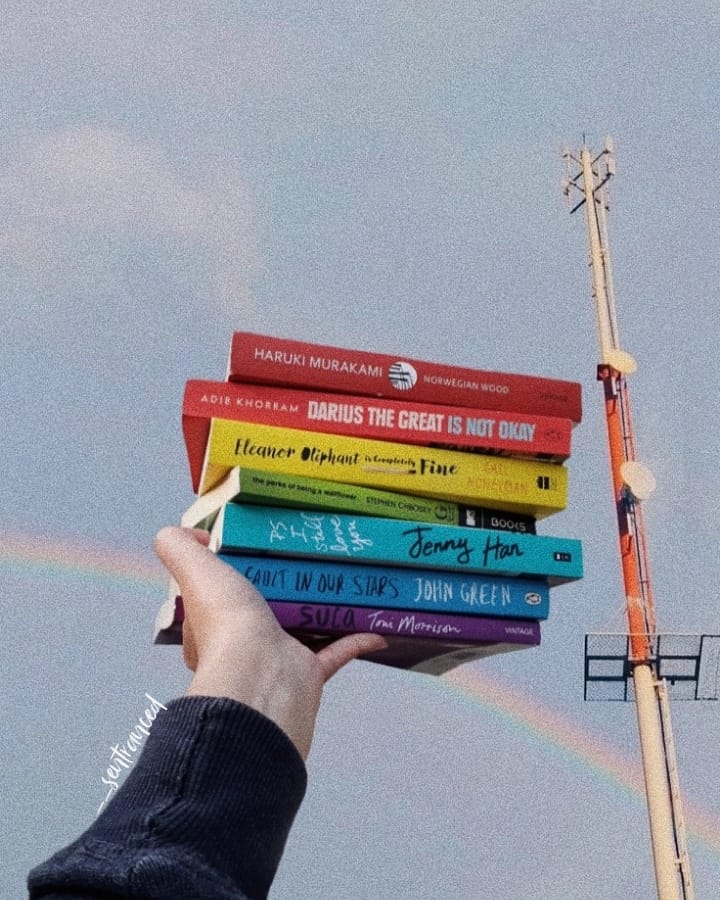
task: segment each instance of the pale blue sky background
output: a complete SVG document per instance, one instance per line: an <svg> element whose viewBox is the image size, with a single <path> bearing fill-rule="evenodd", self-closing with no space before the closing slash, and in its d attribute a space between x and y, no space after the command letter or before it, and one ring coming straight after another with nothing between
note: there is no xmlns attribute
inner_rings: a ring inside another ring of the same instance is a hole
<svg viewBox="0 0 720 900"><path fill-rule="evenodd" d="M569 215L560 190L562 148L614 137L618 161L610 221L621 336L641 366L630 384L639 453L660 485L645 511L661 629L720 631L717 573L718 447L718 56L720 13L715 2L686 3L276 2L9 2L4 5L0 76L0 288L3 304L0 526L11 540L23 535L67 543L71 572L30 567L15 554L0 562L4 643L3 856L0 896L22 897L26 869L81 832L102 800L111 744L125 740L150 695L167 701L188 683L176 649L150 646L153 616L164 595L150 556L153 534L192 501L178 414L185 379L223 377L231 330L240 328L461 364L575 379L584 384L586 418L575 434L569 509L540 528L584 540L587 578L555 590L542 647L468 667L522 693L576 728L585 741L637 762L634 707L582 701L584 632L624 629L622 604L583 220ZM654 889L644 805L616 782L503 715L428 678L357 663L329 687L310 763L310 787L275 885L274 898L566 900L651 897ZM673 706L685 802L720 829L720 728L716 703ZM76 565L87 545L116 549L144 566L137 584L102 578ZM697 900L717 896L720 857L690 833Z"/></svg>

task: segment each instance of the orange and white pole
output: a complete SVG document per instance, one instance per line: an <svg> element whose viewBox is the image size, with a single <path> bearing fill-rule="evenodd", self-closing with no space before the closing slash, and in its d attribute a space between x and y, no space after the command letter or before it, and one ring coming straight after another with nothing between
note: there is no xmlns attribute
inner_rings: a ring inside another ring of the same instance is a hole
<svg viewBox="0 0 720 900"><path fill-rule="evenodd" d="M643 551L631 526L628 510L628 487L623 477L623 466L632 460L627 449L635 447L622 361L627 358L617 343L617 332L611 294L606 283L608 248L603 246L596 205L603 200L597 197L592 157L588 148L583 146L580 155L586 210L593 283L600 345L600 363L597 376L603 383L614 502L617 510L621 563L626 599L626 610L630 643L630 653L656 881L658 900L681 900L683 895L675 843L672 804L651 653L648 621L655 623L654 610L645 608L653 600L650 591L644 589L643 578L649 582L645 561L640 555Z"/></svg>

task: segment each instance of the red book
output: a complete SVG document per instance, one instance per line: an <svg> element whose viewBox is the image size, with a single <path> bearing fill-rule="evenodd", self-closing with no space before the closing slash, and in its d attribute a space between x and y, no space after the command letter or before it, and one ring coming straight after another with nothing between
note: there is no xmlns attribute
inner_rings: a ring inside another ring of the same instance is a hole
<svg viewBox="0 0 720 900"><path fill-rule="evenodd" d="M279 385L358 395L399 398L406 400L462 406L479 409L553 416L579 422L581 418L581 387L579 383L539 377L467 368L365 351L341 348L245 332L235 332L232 338L226 380Z"/></svg>
<svg viewBox="0 0 720 900"><path fill-rule="evenodd" d="M193 485L198 485L212 417L336 434L379 439L426 446L450 446L489 453L562 462L570 455L572 421L554 417L502 412L348 395L322 393L253 384L240 384L202 380L190 380L186 383L182 409L182 423Z"/></svg>

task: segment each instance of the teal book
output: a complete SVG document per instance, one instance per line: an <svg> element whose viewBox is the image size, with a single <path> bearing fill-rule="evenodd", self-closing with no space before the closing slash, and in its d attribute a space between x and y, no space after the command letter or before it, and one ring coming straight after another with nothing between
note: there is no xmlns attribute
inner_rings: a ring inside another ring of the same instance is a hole
<svg viewBox="0 0 720 900"><path fill-rule="evenodd" d="M211 531L210 546L214 552L250 554L265 553L288 557L307 557L364 564L405 566L439 570L456 570L497 575L547 578L551 585L582 578L582 548L577 540L428 523L277 507L257 507L228 503L220 511Z"/></svg>

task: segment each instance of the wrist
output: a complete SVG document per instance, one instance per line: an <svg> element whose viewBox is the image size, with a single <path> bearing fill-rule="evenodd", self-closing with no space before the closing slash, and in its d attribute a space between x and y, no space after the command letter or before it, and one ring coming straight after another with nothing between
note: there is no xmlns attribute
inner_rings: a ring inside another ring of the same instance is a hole
<svg viewBox="0 0 720 900"><path fill-rule="evenodd" d="M309 685L306 678L293 678L273 672L253 673L252 677L240 677L236 672L229 678L227 673L233 673L233 669L227 666L213 667L207 669L200 667L194 675L186 691L186 695L225 698L239 702L264 716L280 728L295 746L303 760L307 759L311 746L316 717L319 707L322 685Z"/></svg>

